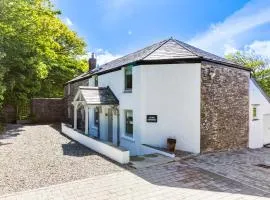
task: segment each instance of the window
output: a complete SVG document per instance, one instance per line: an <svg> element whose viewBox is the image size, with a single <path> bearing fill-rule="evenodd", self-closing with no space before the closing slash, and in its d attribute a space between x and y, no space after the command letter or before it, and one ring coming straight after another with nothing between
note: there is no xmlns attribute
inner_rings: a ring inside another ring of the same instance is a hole
<svg viewBox="0 0 270 200"><path fill-rule="evenodd" d="M252 105L252 116L253 120L258 120L258 106L260 105L255 104L257 105Z"/></svg>
<svg viewBox="0 0 270 200"><path fill-rule="evenodd" d="M94 76L94 86L97 87L98 87L98 76Z"/></svg>
<svg viewBox="0 0 270 200"><path fill-rule="evenodd" d="M131 91L132 89L132 66L129 66L125 68L125 91Z"/></svg>
<svg viewBox="0 0 270 200"><path fill-rule="evenodd" d="M133 137L133 111L131 110L126 110L125 113L125 135L129 137Z"/></svg>
<svg viewBox="0 0 270 200"><path fill-rule="evenodd" d="M71 118L71 109L69 105L68 108L68 118Z"/></svg>
<svg viewBox="0 0 270 200"><path fill-rule="evenodd" d="M70 95L71 89L71 87L69 83L68 85L68 95Z"/></svg>
<svg viewBox="0 0 270 200"><path fill-rule="evenodd" d="M97 128L99 125L99 110L97 106L94 110L94 124Z"/></svg>

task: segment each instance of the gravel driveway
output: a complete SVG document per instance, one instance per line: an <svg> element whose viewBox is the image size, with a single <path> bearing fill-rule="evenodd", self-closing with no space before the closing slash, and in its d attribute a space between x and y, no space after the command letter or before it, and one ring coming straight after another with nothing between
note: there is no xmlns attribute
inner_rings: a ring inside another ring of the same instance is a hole
<svg viewBox="0 0 270 200"><path fill-rule="evenodd" d="M123 166L121 166L91 150L79 144L74 142L60 134L58 127L58 125L28 125L24 126L16 125L8 125L6 133L0 136L0 196L4 194L42 187L65 182L92 177L93 176L107 174L123 170Z"/></svg>

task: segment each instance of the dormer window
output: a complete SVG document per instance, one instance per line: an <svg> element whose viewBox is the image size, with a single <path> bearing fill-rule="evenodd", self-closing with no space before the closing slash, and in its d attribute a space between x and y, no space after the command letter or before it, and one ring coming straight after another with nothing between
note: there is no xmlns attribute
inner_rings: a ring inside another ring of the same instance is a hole
<svg viewBox="0 0 270 200"><path fill-rule="evenodd" d="M131 92L132 90L132 66L127 66L124 71L125 73L125 88L124 88L126 92Z"/></svg>

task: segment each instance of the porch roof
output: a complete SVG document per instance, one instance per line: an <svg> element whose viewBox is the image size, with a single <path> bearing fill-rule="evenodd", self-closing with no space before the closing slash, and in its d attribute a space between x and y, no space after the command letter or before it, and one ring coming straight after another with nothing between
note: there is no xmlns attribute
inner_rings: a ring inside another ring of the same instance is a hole
<svg viewBox="0 0 270 200"><path fill-rule="evenodd" d="M112 91L109 87L94 87L84 86L80 86L78 92L79 94L75 97L74 101L85 101L83 102L87 105L119 105L119 101L116 97Z"/></svg>

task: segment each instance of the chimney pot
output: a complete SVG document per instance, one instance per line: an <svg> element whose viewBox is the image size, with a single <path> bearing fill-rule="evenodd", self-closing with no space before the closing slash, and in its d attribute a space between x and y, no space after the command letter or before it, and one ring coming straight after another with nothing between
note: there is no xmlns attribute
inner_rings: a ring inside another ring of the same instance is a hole
<svg viewBox="0 0 270 200"><path fill-rule="evenodd" d="M89 67L89 71L90 71L96 68L97 62L97 60L96 60L94 52L92 52L91 57L88 62Z"/></svg>

